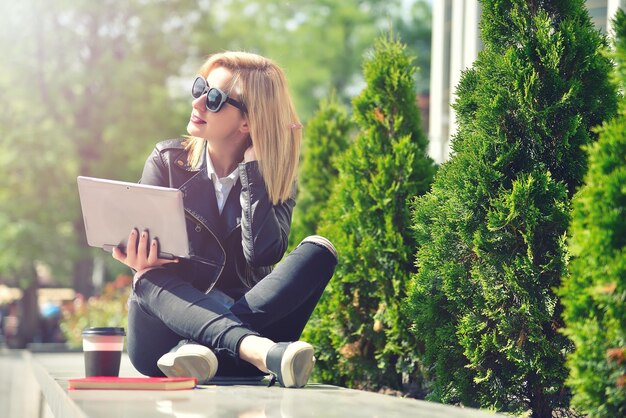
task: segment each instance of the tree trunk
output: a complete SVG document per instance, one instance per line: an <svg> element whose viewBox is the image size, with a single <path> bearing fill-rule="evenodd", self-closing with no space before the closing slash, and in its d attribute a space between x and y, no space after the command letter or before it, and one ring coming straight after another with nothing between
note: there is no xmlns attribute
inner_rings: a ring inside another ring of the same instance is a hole
<svg viewBox="0 0 626 418"><path fill-rule="evenodd" d="M553 412L550 400L546 398L546 397L540 384L532 383L533 387L533 392L530 401L530 405L532 412L531 418L551 418Z"/></svg>
<svg viewBox="0 0 626 418"><path fill-rule="evenodd" d="M87 253L84 256L74 262L73 271L73 287L76 292L81 294L87 298L94 294L94 288L92 279L93 271L93 260ZM75 221L75 229L77 233L78 248L88 248L82 216Z"/></svg>
<svg viewBox="0 0 626 418"><path fill-rule="evenodd" d="M30 285L23 291L23 296L19 303L19 311L20 311L17 337L15 343L17 346L11 348L25 348L27 344L34 341L40 330L40 318L38 300L38 288L39 288L36 271L33 266Z"/></svg>
<svg viewBox="0 0 626 418"><path fill-rule="evenodd" d="M73 271L73 284L74 290L88 298L94 294L93 273L94 264L93 259L87 252L74 262ZM98 160L100 154L98 150L102 142L102 135L98 134L93 136L96 138L95 143L89 143L86 145L78 146L78 157L81 162L79 170L80 174L86 176L90 176L92 171L91 166L93 162ZM86 237L86 232L82 216L74 220L74 229L76 232L77 248L89 248ZM91 119L88 111L80 111L81 115L76 118L78 125ZM87 132L90 128L86 125L81 128Z"/></svg>
<svg viewBox="0 0 626 418"><path fill-rule="evenodd" d="M92 278L93 274L93 260L86 251L85 254L75 261L73 267L73 287L76 292L81 294L87 298L94 294L94 287ZM77 246L79 248L88 248L83 219L84 218L80 217L74 221L74 228L76 232Z"/></svg>

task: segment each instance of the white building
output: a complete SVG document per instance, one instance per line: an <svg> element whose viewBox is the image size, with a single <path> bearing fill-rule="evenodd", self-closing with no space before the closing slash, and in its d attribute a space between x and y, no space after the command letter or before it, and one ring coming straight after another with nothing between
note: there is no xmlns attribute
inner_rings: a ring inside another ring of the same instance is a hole
<svg viewBox="0 0 626 418"><path fill-rule="evenodd" d="M455 91L463 70L471 67L482 45L479 32L480 6L477 0L434 0L432 7L432 46L430 82L429 137L429 155L438 163L445 161L450 154L450 139L456 128L456 121L454 113L450 105L455 102ZM587 6L592 20L597 27L605 31L610 28L610 21L619 7L626 9L626 0L586 0Z"/></svg>

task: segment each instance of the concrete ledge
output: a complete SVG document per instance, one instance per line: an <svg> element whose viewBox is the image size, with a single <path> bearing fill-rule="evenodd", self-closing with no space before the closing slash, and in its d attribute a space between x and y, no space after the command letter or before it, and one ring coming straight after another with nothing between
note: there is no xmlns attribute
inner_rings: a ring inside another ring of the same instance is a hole
<svg viewBox="0 0 626 418"><path fill-rule="evenodd" d="M86 418L88 417L73 401L67 394L67 387L63 388L58 383L38 361L33 361L31 352L24 352L24 355L38 383L42 395L46 405L49 409L54 417L79 418ZM48 414L39 414L43 416Z"/></svg>
<svg viewBox="0 0 626 418"><path fill-rule="evenodd" d="M47 418L52 416L65 418L104 417L110 418L139 417L143 418L168 416L189 418L216 417L256 417L260 418L279 417L400 417L493 418L501 415L479 410L455 407L411 399L396 398L390 396L320 384L310 384L304 389L287 389L275 386L269 388L262 385L222 382L212 385L202 385L193 390L177 391L67 391L67 378L84 376L82 353L24 353L24 362L29 363L40 390L44 406L39 408L39 417ZM123 356L120 376L141 376L131 365L127 356Z"/></svg>
<svg viewBox="0 0 626 418"><path fill-rule="evenodd" d="M39 417L43 416L43 406L44 402L36 380L29 365L25 359L22 351L18 350L7 350L0 346L0 417L7 418L24 418Z"/></svg>

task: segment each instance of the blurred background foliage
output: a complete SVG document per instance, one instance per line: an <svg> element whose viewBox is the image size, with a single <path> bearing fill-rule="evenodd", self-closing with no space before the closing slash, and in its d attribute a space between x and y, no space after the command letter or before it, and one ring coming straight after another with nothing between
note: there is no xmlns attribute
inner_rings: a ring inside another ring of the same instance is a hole
<svg viewBox="0 0 626 418"><path fill-rule="evenodd" d="M26 289L25 298L37 289L35 262L49 266L55 285L68 286L88 297L125 270L101 250L87 248L74 177L82 175L137 181L146 156L157 141L183 134L190 109L188 85L201 62L211 53L229 49L242 49L271 57L285 69L302 119L306 122L320 102L335 92L338 101L347 105L363 86L361 64L375 37L392 28L408 45L409 51L417 57L416 90L427 91L430 50L430 4L424 0L327 0L309 1L227 0L223 1L157 0L25 0L18 2L0 1L0 95L0 162L3 172L0 181L0 281Z"/></svg>
<svg viewBox="0 0 626 418"><path fill-rule="evenodd" d="M130 291L130 285L133 278L129 275L121 274L104 286L100 294L93 296L87 299L79 295L71 304L64 305L61 312L62 319L60 328L69 348L82 348L82 330L91 327L123 327L127 330L128 318L128 306L127 302Z"/></svg>

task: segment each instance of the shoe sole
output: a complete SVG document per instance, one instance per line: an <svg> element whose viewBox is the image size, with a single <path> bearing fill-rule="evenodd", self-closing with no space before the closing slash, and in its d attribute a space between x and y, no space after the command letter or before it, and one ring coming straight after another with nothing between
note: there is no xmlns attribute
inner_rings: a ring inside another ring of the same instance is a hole
<svg viewBox="0 0 626 418"><path fill-rule="evenodd" d="M159 360L157 364L160 370L168 377L192 377L196 378L199 384L206 382L213 378L217 369L217 363L213 364L213 360L199 354L189 353L181 353L175 352L163 355Z"/></svg>
<svg viewBox="0 0 626 418"><path fill-rule="evenodd" d="M294 387L298 388L306 385L314 366L315 360L313 347L307 343L299 341L291 344L286 349L281 361L281 366L282 382L285 387Z"/></svg>

